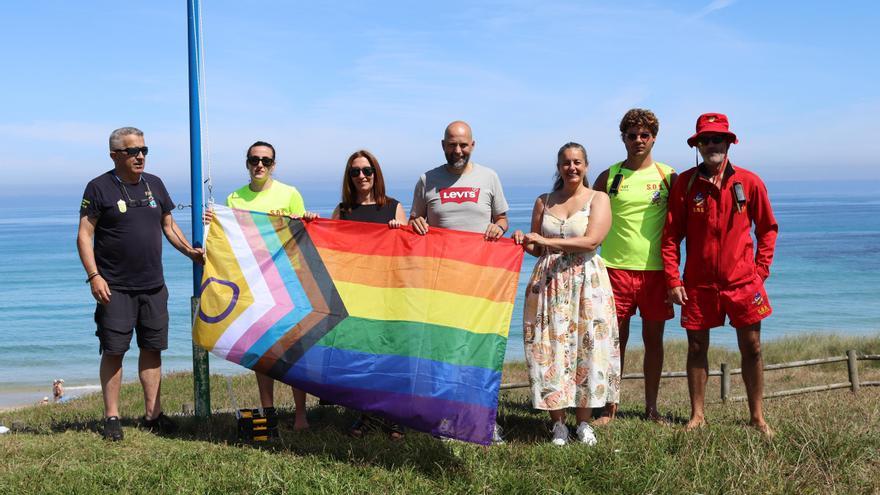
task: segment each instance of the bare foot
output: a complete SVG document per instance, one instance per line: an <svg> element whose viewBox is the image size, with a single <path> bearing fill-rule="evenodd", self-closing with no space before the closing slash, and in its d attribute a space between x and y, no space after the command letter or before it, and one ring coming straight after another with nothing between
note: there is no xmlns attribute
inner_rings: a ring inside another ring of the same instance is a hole
<svg viewBox="0 0 880 495"><path fill-rule="evenodd" d="M665 418L656 410L652 409L653 410L647 410L645 414L646 420L651 421L659 425L664 426L670 426L670 422Z"/></svg>
<svg viewBox="0 0 880 495"><path fill-rule="evenodd" d="M774 438L775 433L769 426L766 422L750 422L749 426L757 430L765 436L769 440Z"/></svg>
<svg viewBox="0 0 880 495"><path fill-rule="evenodd" d="M598 426L596 427L606 426L611 423L613 419L611 416L607 416L603 415L596 419L591 422L591 426Z"/></svg>
<svg viewBox="0 0 880 495"><path fill-rule="evenodd" d="M618 404L612 403L608 403L605 407L600 417L596 419L591 422L591 426L605 426L611 423L615 418L618 407Z"/></svg>
<svg viewBox="0 0 880 495"><path fill-rule="evenodd" d="M691 418L685 426L684 430L688 432L703 428L707 426L707 423L703 417L697 417L695 418Z"/></svg>
<svg viewBox="0 0 880 495"><path fill-rule="evenodd" d="M297 417L295 420L294 425L294 431L299 431L308 430L310 426L306 418L301 418Z"/></svg>

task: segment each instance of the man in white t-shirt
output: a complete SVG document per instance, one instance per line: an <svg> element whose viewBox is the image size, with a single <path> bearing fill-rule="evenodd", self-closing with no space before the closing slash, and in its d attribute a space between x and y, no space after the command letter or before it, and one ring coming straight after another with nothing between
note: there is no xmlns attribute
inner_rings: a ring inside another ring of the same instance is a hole
<svg viewBox="0 0 880 495"><path fill-rule="evenodd" d="M423 174L416 184L410 216L410 224L417 233L425 235L431 226L472 232L483 233L486 240L497 240L508 230L507 211L508 207L499 178L493 170L469 161L475 145L470 126L464 121L455 121L448 125L441 143L446 159L446 163Z"/></svg>
<svg viewBox="0 0 880 495"><path fill-rule="evenodd" d="M487 241L498 240L508 229L507 212L509 208L498 176L493 170L470 161L470 157L475 145L470 126L461 120L448 124L441 144L446 158L446 163L427 172L421 176L415 187L409 223L418 234L425 235L431 226L471 232L482 233ZM496 423L493 433L493 444L503 443L500 426Z"/></svg>

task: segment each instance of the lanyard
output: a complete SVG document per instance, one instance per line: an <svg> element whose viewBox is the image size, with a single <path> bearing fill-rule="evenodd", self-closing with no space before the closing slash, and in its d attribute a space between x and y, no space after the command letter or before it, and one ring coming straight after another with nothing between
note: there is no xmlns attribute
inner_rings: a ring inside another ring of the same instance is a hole
<svg viewBox="0 0 880 495"><path fill-rule="evenodd" d="M114 173L111 173L116 180L126 200L128 205L133 207L138 206L142 206L141 201L136 201L132 199L127 190L123 181ZM146 188L147 204L152 207L155 204L152 192L148 181L142 176L140 175L138 183L143 182Z"/></svg>
<svg viewBox="0 0 880 495"><path fill-rule="evenodd" d="M671 190L669 183L668 183L665 175L660 167L657 163L658 162L654 162L654 166L655 166L661 178L661 179L667 190L667 192L670 192Z"/></svg>

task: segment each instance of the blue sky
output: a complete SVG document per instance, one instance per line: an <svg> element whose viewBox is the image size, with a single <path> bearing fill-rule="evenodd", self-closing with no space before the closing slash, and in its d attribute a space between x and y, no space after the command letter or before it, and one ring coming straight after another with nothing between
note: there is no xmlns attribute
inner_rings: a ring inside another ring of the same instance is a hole
<svg viewBox="0 0 880 495"><path fill-rule="evenodd" d="M694 164L694 153L685 143L700 112L726 112L741 141L732 151L733 162L760 172L767 180L828 180L846 174L859 180L880 180L878 154L880 16L869 2L767 2L724 0L619 3L537 1L442 2L247 2L203 0L209 159L219 196L247 181L242 154L258 138L274 143L278 151L278 177L288 183L337 187L346 156L362 146L378 155L392 189L409 189L422 171L443 162L439 142L447 122L462 118L472 123L477 144L473 160L496 169L506 185L535 185L536 193L550 183L557 147L571 139L585 144L590 155L592 177L624 155L616 125L629 107L652 108L662 123L654 157L682 170ZM110 167L106 139L111 129L128 124L143 128L151 148L147 170L160 175L175 190L186 190L189 163L186 28L185 0L145 2L18 2L6 5L0 23L5 77L0 78L0 158L8 192L82 187L89 179Z"/></svg>

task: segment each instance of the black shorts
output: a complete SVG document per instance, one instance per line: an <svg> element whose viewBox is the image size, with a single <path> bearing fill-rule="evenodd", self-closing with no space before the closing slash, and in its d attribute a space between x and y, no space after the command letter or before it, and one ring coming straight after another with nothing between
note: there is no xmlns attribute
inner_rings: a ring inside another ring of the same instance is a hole
<svg viewBox="0 0 880 495"><path fill-rule="evenodd" d="M111 289L110 302L105 305L98 303L95 311L96 333L100 342L99 352L114 355L123 354L129 349L133 331L137 330L137 345L141 349L162 351L168 348L168 326L169 320L167 308L168 293L165 285L154 289L134 291Z"/></svg>

